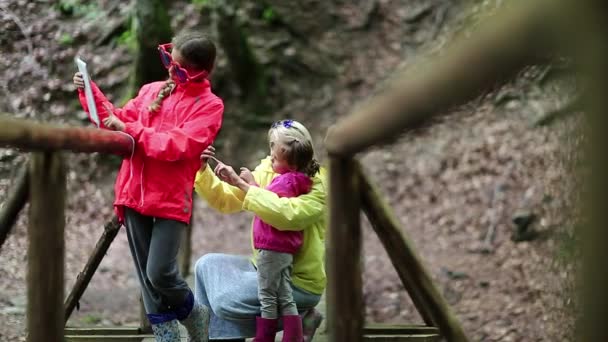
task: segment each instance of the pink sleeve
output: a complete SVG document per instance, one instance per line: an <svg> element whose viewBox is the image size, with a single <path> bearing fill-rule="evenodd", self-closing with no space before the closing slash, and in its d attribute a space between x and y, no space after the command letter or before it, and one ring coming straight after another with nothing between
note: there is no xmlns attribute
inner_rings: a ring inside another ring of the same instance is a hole
<svg viewBox="0 0 608 342"><path fill-rule="evenodd" d="M139 98L148 91L148 85L143 86L136 97L128 101L126 105L121 108L115 107L107 98L95 83L91 82L92 91L95 104L100 121L100 125L102 128L106 128L103 124L103 120L108 117L108 109L114 113L119 119L126 123L137 120L138 116L138 110L140 103ZM84 90L79 88L78 93L80 102L83 108L89 115L89 119L93 122L91 118Z"/></svg>
<svg viewBox="0 0 608 342"><path fill-rule="evenodd" d="M300 195L296 182L296 180L291 173L289 173L276 177L270 185L265 188L275 193L281 197L296 197Z"/></svg>
<svg viewBox="0 0 608 342"><path fill-rule="evenodd" d="M224 107L222 101L218 100L209 104L198 112L190 116L180 127L176 127L166 132L157 132L154 128L148 127L144 127L140 121L127 122L125 126L125 133L130 135L135 139L137 148L141 148L146 156L157 159L167 161L173 161L194 158L199 156L214 140L221 127Z"/></svg>

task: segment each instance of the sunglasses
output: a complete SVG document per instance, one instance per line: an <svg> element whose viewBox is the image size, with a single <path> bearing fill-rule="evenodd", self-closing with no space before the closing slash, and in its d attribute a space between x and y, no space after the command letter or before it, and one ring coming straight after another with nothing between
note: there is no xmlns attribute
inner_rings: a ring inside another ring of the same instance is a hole
<svg viewBox="0 0 608 342"><path fill-rule="evenodd" d="M279 120L281 121L274 122L271 126L271 128L276 128L282 125L283 127L288 128L294 127L293 126L293 124L294 120Z"/></svg>
<svg viewBox="0 0 608 342"><path fill-rule="evenodd" d="M161 60L165 68L169 70L172 69L179 83L186 83L199 78L202 76L202 78L206 78L208 75L208 71L203 71L191 77L187 70L182 67L176 62L173 59L171 53L173 47L171 43L158 45L158 48Z"/></svg>

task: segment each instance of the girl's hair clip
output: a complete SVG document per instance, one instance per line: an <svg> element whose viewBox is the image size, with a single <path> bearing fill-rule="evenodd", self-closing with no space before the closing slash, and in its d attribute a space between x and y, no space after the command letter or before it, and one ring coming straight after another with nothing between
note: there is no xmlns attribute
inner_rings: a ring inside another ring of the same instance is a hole
<svg viewBox="0 0 608 342"><path fill-rule="evenodd" d="M286 128L290 128L294 126L293 125L294 120L279 120L281 121L274 122L271 127L272 128L276 128L280 126L281 125Z"/></svg>

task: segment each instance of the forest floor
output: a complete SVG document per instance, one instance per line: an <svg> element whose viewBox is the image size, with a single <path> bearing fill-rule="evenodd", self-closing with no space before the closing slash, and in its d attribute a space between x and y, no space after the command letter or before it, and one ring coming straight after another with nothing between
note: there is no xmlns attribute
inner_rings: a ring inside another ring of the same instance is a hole
<svg viewBox="0 0 608 342"><path fill-rule="evenodd" d="M360 157L367 172L383 191L395 214L472 341L570 341L573 331L575 256L574 178L570 172L581 138L577 129L581 124L581 115L570 115L549 125L535 125L542 116L565 105L563 74L555 67L530 67L514 80L437 119L431 124L404 136L391 145L369 151ZM107 27L123 17L129 6L117 0L99 0L90 6L78 5L69 15L47 1L0 0L0 111L25 118L77 125L86 125L86 115L79 109L72 83L74 55L81 54L89 62L95 81L118 102L133 58L127 46L119 43L97 44ZM290 79L277 80L289 92L276 116L295 117L313 130L322 161L322 141L326 128L374 93L399 67L406 67L424 51L440 50L450 39L450 28L462 25L461 7L449 1L380 0L367 2L337 2L331 5L338 24L321 29L316 37L320 52L340 46L343 53L334 57L339 72L317 87L307 88ZM73 284L112 213L113 184L118 159L96 154L65 154L69 165L66 222L66 294ZM137 325L139 312L137 283L124 232L119 233L68 324L76 326ZM363 267L364 296L368 321L421 323L420 319L377 237L365 221ZM25 341L25 323L27 260L27 207L0 251L0 341ZM197 200L193 220L193 246L192 265L199 256L211 252L249 254L249 214L220 215ZM0 204L9 194L19 165L26 159L26 154L12 149L0 149ZM183 1L172 2L173 27L191 27L196 25L198 9ZM518 242L512 241L515 215L534 214L532 239ZM262 143L259 150L246 164L255 167L255 159L267 153ZM218 75L226 74L227 67L220 54ZM224 131L218 139L230 140ZM251 39L264 40L252 33Z"/></svg>

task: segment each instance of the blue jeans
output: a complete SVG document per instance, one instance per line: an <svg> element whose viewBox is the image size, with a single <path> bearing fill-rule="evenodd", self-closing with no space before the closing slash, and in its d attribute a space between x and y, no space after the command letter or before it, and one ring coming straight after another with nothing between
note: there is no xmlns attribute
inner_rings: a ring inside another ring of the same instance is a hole
<svg viewBox="0 0 608 342"><path fill-rule="evenodd" d="M209 332L211 340L226 339L241 339L255 336L255 318L261 314L261 306L258 296L258 286L257 271L248 257L243 256L211 253L203 256L196 262L195 271L195 299L201 304L210 308L211 314L210 328ZM293 294L298 310L301 314L315 307L321 299L321 295L313 294L292 285Z"/></svg>

